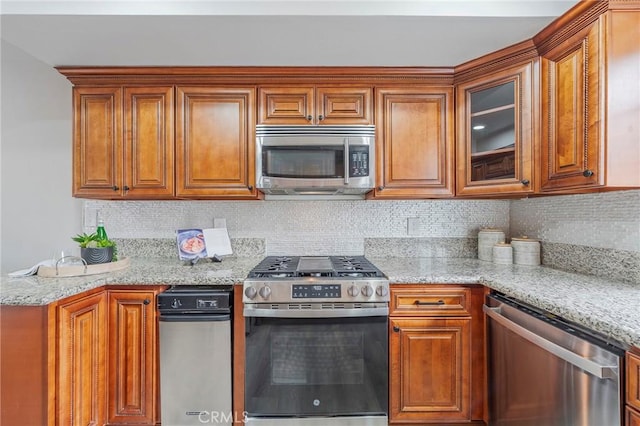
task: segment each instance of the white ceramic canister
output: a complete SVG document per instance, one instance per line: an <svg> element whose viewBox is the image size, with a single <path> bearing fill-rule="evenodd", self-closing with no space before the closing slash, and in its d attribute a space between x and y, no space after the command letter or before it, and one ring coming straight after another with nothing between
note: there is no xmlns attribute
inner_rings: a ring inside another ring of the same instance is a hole
<svg viewBox="0 0 640 426"><path fill-rule="evenodd" d="M500 264L512 264L513 262L512 252L512 248L510 244L506 243L496 243L492 249L493 263Z"/></svg>
<svg viewBox="0 0 640 426"><path fill-rule="evenodd" d="M535 266L540 265L540 244L539 240L526 237L527 236L521 236L523 237L512 238L511 243L513 251L513 264Z"/></svg>
<svg viewBox="0 0 640 426"><path fill-rule="evenodd" d="M486 261L492 261L493 255L493 246L498 243L505 243L505 234L502 230L493 228L482 228L478 233L478 259Z"/></svg>

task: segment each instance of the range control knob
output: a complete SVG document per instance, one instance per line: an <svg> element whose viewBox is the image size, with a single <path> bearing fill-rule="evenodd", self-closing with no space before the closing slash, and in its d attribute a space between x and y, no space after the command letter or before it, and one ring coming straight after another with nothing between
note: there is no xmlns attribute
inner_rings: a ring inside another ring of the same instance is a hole
<svg viewBox="0 0 640 426"><path fill-rule="evenodd" d="M347 290L348 295L354 297L358 296L358 295L360 292L357 286L355 285L351 285Z"/></svg>
<svg viewBox="0 0 640 426"><path fill-rule="evenodd" d="M257 290L253 287L251 286L246 288L244 293L248 299L253 299L255 298L257 294Z"/></svg>
<svg viewBox="0 0 640 426"><path fill-rule="evenodd" d="M259 295L264 299L268 299L271 293L271 291L270 287L266 286L261 287L259 291Z"/></svg>
<svg viewBox="0 0 640 426"><path fill-rule="evenodd" d="M370 285L366 285L361 289L361 293L366 297L370 297L372 296L374 291L372 287Z"/></svg>
<svg viewBox="0 0 640 426"><path fill-rule="evenodd" d="M388 293L388 288L385 286L381 285L376 288L376 294L379 296L383 297L387 295Z"/></svg>

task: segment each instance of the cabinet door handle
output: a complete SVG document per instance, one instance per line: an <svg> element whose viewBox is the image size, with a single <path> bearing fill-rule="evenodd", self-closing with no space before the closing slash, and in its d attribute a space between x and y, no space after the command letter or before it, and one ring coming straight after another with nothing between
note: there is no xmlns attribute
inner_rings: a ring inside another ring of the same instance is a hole
<svg viewBox="0 0 640 426"><path fill-rule="evenodd" d="M399 332L400 330L401 329L397 326L393 326L393 331L395 332Z"/></svg>
<svg viewBox="0 0 640 426"><path fill-rule="evenodd" d="M148 305L152 302L148 299L145 299L143 302L144 305Z"/></svg>
<svg viewBox="0 0 640 426"><path fill-rule="evenodd" d="M308 115L307 118L308 121L312 121L312 115Z"/></svg>
<svg viewBox="0 0 640 426"><path fill-rule="evenodd" d="M323 115L319 115L318 118L319 121L323 121L325 117Z"/></svg>
<svg viewBox="0 0 640 426"><path fill-rule="evenodd" d="M118 186L114 185L112 188L113 191L119 191L120 188Z"/></svg>
<svg viewBox="0 0 640 426"><path fill-rule="evenodd" d="M124 191L129 191L130 189L126 184L123 188Z"/></svg>
<svg viewBox="0 0 640 426"><path fill-rule="evenodd" d="M253 186L251 185L249 185L248 188L249 191L252 191L253 190Z"/></svg>
<svg viewBox="0 0 640 426"><path fill-rule="evenodd" d="M522 181L521 179L521 183L526 186L528 186L530 183L531 182L527 179L523 179Z"/></svg>
<svg viewBox="0 0 640 426"><path fill-rule="evenodd" d="M378 186L378 191L381 191L385 188L383 186Z"/></svg>
<svg viewBox="0 0 640 426"><path fill-rule="evenodd" d="M415 300L414 304L417 306L432 306L445 305L445 303L443 300L439 300L435 302L423 302L419 300Z"/></svg>
<svg viewBox="0 0 640 426"><path fill-rule="evenodd" d="M584 171L583 174L584 177L590 177L594 175L594 172L591 170L588 169Z"/></svg>

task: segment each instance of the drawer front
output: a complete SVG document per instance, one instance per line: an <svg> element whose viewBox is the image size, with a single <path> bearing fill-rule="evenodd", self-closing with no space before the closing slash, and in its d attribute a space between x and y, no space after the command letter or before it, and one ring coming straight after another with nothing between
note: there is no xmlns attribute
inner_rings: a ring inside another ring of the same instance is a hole
<svg viewBox="0 0 640 426"><path fill-rule="evenodd" d="M626 369L627 373L627 382L626 399L628 405L640 411L640 357L627 352L626 360L627 365Z"/></svg>
<svg viewBox="0 0 640 426"><path fill-rule="evenodd" d="M457 287L449 288L438 287L434 288L423 286L416 285L412 286L392 286L391 290L390 315L421 316L467 316L471 315L470 304L470 289Z"/></svg>

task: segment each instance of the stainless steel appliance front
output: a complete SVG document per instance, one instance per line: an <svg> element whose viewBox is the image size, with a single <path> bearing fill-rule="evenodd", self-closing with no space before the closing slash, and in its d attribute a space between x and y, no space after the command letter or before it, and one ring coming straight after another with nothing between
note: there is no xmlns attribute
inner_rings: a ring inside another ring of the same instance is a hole
<svg viewBox="0 0 640 426"><path fill-rule="evenodd" d="M373 189L375 182L375 163L374 126L275 126L259 125L256 129L256 187L268 195L317 195L328 195L359 196Z"/></svg>
<svg viewBox="0 0 640 426"><path fill-rule="evenodd" d="M191 426L207 424L231 425L234 419L232 411L232 384L230 296L233 288L224 286L196 286L185 285L173 287L158 296L159 325L160 402L162 426Z"/></svg>
<svg viewBox="0 0 640 426"><path fill-rule="evenodd" d="M388 426L388 279L363 257L268 257L254 269L244 283L244 308L246 344L245 363L245 398L246 424L260 426Z"/></svg>
<svg viewBox="0 0 640 426"><path fill-rule="evenodd" d="M623 405L621 377L624 349L623 345L600 336L548 313L499 295L489 295L484 310L488 316L489 334L489 417L491 426L621 426Z"/></svg>

